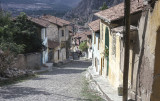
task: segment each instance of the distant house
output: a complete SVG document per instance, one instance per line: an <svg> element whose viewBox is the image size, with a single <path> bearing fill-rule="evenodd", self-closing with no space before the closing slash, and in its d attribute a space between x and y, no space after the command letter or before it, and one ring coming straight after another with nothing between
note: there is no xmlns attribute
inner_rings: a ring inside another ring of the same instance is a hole
<svg viewBox="0 0 160 101"><path fill-rule="evenodd" d="M44 64L48 62L48 50L49 52L48 48L48 44L47 31L48 26L51 24L50 22L37 18L28 17L28 20L32 21L39 29L39 31L42 41L43 47L44 45L42 52L42 63Z"/></svg>
<svg viewBox="0 0 160 101"><path fill-rule="evenodd" d="M79 45L83 42L87 42L88 48L87 52L85 56L87 58L92 58L92 55L89 55L89 53L92 53L92 50L90 50L92 46L92 42L91 37L92 39L91 35L92 37L91 31L83 31L85 32L81 32L75 33L77 34L73 36L73 42L71 42L75 44L73 48L74 53L75 52L80 50L79 47Z"/></svg>
<svg viewBox="0 0 160 101"><path fill-rule="evenodd" d="M47 28L47 35L49 44L48 48L49 46L49 53L50 55L49 60L56 63L64 61L67 59L67 55L69 50L68 42L70 42L69 38L70 34L70 31L68 27L70 24L71 23L67 21L56 17L54 16L49 15L45 15L40 18L51 23Z"/></svg>
<svg viewBox="0 0 160 101"><path fill-rule="evenodd" d="M87 35L87 39L88 51L88 59L92 59L93 58L92 53L92 33L93 32L89 31L85 34Z"/></svg>
<svg viewBox="0 0 160 101"><path fill-rule="evenodd" d="M89 27L92 32L92 57L93 57L92 61L92 65L95 69L95 70L99 75L101 70L100 63L101 59L100 58L100 19L99 19L97 20L96 20L88 24Z"/></svg>

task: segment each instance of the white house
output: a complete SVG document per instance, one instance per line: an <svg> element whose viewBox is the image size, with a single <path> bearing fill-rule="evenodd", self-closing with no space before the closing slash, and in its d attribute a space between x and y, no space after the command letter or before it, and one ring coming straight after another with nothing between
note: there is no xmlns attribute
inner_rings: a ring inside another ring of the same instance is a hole
<svg viewBox="0 0 160 101"><path fill-rule="evenodd" d="M97 73L100 74L100 70L101 68L100 64L101 60L100 55L100 20L96 20L88 24L89 27L92 32L92 53L93 57L92 62L92 66Z"/></svg>
<svg viewBox="0 0 160 101"><path fill-rule="evenodd" d="M28 19L34 23L39 29L40 36L42 40L43 47L42 54L42 64L44 64L48 62L48 56L49 58L48 54L49 50L48 49L48 45L47 30L48 27L51 23L48 21L47 21L37 18L28 17Z"/></svg>
<svg viewBox="0 0 160 101"><path fill-rule="evenodd" d="M48 48L49 46L49 53L50 55L49 60L52 62L56 63L65 61L67 58L68 51L69 49L68 42L70 42L69 37L70 32L68 26L69 24L70 26L70 22L67 21L56 17L54 16L49 15L45 15L40 18L46 21L51 23L50 24L47 28L47 35L49 44Z"/></svg>

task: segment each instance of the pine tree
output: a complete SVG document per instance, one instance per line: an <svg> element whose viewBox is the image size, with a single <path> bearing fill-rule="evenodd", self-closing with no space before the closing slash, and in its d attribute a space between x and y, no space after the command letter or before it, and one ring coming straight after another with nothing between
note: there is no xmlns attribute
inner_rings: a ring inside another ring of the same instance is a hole
<svg viewBox="0 0 160 101"><path fill-rule="evenodd" d="M105 1L102 6L101 8L100 6L100 10L104 10L109 8L108 7Z"/></svg>

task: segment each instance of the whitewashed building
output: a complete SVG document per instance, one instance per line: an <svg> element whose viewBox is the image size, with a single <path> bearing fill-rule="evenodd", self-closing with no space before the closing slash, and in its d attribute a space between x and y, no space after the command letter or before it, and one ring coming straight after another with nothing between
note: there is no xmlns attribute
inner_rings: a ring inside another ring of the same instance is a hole
<svg viewBox="0 0 160 101"><path fill-rule="evenodd" d="M52 62L56 63L65 61L67 58L67 56L69 49L68 43L70 43L69 36L70 38L70 31L68 27L70 24L71 23L67 21L56 17L54 16L49 15L45 15L40 18L46 21L50 22L50 24L47 28L47 33L48 41L49 45L48 43L49 51L49 60Z"/></svg>
<svg viewBox="0 0 160 101"><path fill-rule="evenodd" d="M39 29L40 36L42 40L43 47L42 54L42 64L46 64L48 61L49 56L48 55L49 50L48 49L48 41L47 32L47 28L52 24L48 21L47 21L37 18L28 17L28 19L34 23Z"/></svg>

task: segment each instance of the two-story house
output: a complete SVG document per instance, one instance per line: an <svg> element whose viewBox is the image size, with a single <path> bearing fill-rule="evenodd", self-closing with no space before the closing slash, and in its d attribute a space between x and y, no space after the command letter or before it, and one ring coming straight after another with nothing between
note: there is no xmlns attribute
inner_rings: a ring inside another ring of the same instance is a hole
<svg viewBox="0 0 160 101"><path fill-rule="evenodd" d="M124 45L123 47L124 41L124 37L123 39L124 33L124 29L123 25L124 17L124 3L121 3L117 5L105 10L99 12L94 14L97 16L101 19L100 24L100 49L101 63L100 61L101 67L101 73L104 77L108 77L109 80L113 87L114 86L116 88L122 85L123 80L123 76L124 58ZM130 31L135 31L139 20L141 15L142 9L143 4L142 3L143 0L135 1L137 0L132 0L131 3L131 26L132 30ZM131 70L133 69L130 69L130 78L132 74ZM109 53L106 55L107 50ZM119 34L122 33L123 30L123 34ZM130 41L134 41L136 40L132 40ZM129 65L132 66L132 64ZM130 53L132 53L131 51ZM129 82L131 82L130 80ZM131 36L132 38L132 35Z"/></svg>
<svg viewBox="0 0 160 101"><path fill-rule="evenodd" d="M131 100L136 101L159 101L160 97L160 86L159 88L160 83L160 79L159 75L160 71L160 64L159 60L160 54L159 55L160 45L160 9L160 0L131 0L131 11L130 18L131 16L130 27L130 39L129 46L130 44L129 51L129 60L128 83L128 95ZM104 48L108 48L109 53L106 58L107 62L105 62L104 67L104 68L108 68L107 69L106 75L103 68L100 70L102 75L104 75L108 77L110 83L113 87L117 88L118 86L123 84L123 80L124 60L125 38L124 15L124 3L121 3L117 5L105 10L99 12L94 15L98 16L101 19L100 24L100 51L100 64L103 64L103 56L105 56L106 55L102 52L108 50ZM112 100L116 101L118 101L113 98Z"/></svg>
<svg viewBox="0 0 160 101"><path fill-rule="evenodd" d="M50 50L49 49L50 58L49 56L50 61L54 62L56 63L65 61L67 58L67 56L69 49L68 43L70 42L69 37L70 32L69 34L68 24L69 26L70 24L71 23L67 21L56 17L54 16L49 15L45 15L40 18L51 23L47 28L47 34L49 45L50 46L48 46Z"/></svg>
<svg viewBox="0 0 160 101"><path fill-rule="evenodd" d="M88 47L88 49L85 53L84 51L85 55L85 57L89 59L93 58L92 57L92 36L91 31L85 31L81 32L75 33L77 34L73 36L73 43L75 44L73 48L74 52L81 50L79 49L79 45L83 42L86 42Z"/></svg>
<svg viewBox="0 0 160 101"><path fill-rule="evenodd" d="M48 48L48 44L47 31L48 26L51 24L49 21L46 21L38 18L28 17L28 20L33 22L39 29L40 36L42 40L43 47L42 54L42 63L44 64L48 62L48 50L49 52Z"/></svg>

